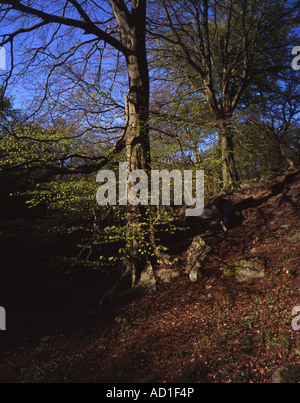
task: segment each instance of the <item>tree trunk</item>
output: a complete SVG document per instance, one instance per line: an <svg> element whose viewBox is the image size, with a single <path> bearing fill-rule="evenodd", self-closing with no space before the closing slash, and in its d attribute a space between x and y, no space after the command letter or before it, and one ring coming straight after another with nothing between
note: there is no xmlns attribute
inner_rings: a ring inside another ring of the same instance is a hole
<svg viewBox="0 0 300 403"><path fill-rule="evenodd" d="M122 43L131 51L126 54L126 60L129 84L129 88L126 100L126 122L123 136L125 141L126 149L127 175L134 170L144 170L148 175L148 182L150 178L150 168L151 164L149 134L149 76L146 49L146 0L132 1L132 9L131 14L124 3L114 0L109 0L112 6L121 31ZM153 239L149 201L150 194L148 191L148 205L133 205L127 199L127 232L126 243L127 257L121 264L122 273L115 286L103 296L100 305L108 297L113 298L113 294L121 294L151 293L156 291L156 283L150 259L151 254L151 239ZM127 195L135 183L127 182ZM129 283L131 282L131 288L128 290Z"/></svg>
<svg viewBox="0 0 300 403"><path fill-rule="evenodd" d="M134 170L144 170L147 174L149 182L150 180L150 168L151 164L149 134L149 79L145 43L145 33L137 20L136 25L133 30L132 41L133 49L135 54L126 57L129 81L129 89L126 102L126 133L125 137L127 157L126 156L128 173ZM132 278L132 287L139 286L146 293L155 291L155 281L150 260L151 250L151 219L149 205L143 206L144 205L133 206L128 203L127 212L127 245L128 257L126 263L126 270L131 272ZM127 182L127 191L129 191L133 184Z"/></svg>
<svg viewBox="0 0 300 403"><path fill-rule="evenodd" d="M198 144L199 143L195 142L192 147L194 159L194 163L196 167L200 167L201 163L201 158L198 146Z"/></svg>
<svg viewBox="0 0 300 403"><path fill-rule="evenodd" d="M210 109L214 116L219 130L219 142L221 147L222 161L222 175L223 189L225 190L237 187L238 178L238 174L235 163L232 136L232 131L230 125L231 118L233 113L233 109L227 107L226 94L222 95L224 96L222 109L218 104L212 84L213 80L209 76L204 80L205 90L205 97Z"/></svg>
<svg viewBox="0 0 300 403"><path fill-rule="evenodd" d="M220 133L219 137L221 146L222 160L222 171L223 189L232 189L237 187L238 177L235 161L234 154L234 150L232 138L232 133L230 127L229 127L223 123L219 125L220 129Z"/></svg>
<svg viewBox="0 0 300 403"><path fill-rule="evenodd" d="M284 159L289 166L290 171L291 170L294 169L294 162L288 157L284 148L283 144L279 143L279 148L281 157Z"/></svg>
<svg viewBox="0 0 300 403"><path fill-rule="evenodd" d="M130 56L128 60L128 69L130 86L127 98L127 128L126 137L127 165L128 173L134 170L144 170L149 174L151 160L150 157L149 134L148 120L149 92L149 82L146 71L141 68L139 61L136 56ZM129 256L127 263L132 273L132 286L136 285L140 279L142 271L148 263L148 255L145 250L145 246L147 242L149 227L146 220L150 221L147 216L148 206L133 206L129 204L127 208L127 248ZM127 183L127 191L128 193L133 184ZM142 245L140 240L144 240Z"/></svg>

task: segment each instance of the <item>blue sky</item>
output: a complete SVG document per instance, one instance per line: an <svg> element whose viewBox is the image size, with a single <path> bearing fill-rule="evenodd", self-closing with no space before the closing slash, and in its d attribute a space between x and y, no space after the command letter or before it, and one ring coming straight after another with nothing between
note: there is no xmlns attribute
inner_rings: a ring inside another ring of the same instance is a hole
<svg viewBox="0 0 300 403"><path fill-rule="evenodd" d="M43 86L42 82L44 79L46 74L46 70L44 68L44 74L39 71L36 75L33 67L30 72L31 77L27 77L27 82L21 79L17 82L14 82L10 85L8 95L13 98L15 108L25 108L26 102L31 100L32 95L29 91L28 84L32 80L39 80L41 83L41 87ZM11 23L5 26L3 24L0 28L0 35L10 32L14 30L18 27L17 23ZM14 48L14 52L15 64L17 64L20 57L17 40ZM5 45L6 53L6 62L8 68L11 61L9 44ZM39 46L41 42L37 36L32 36L31 43L33 47ZM8 74L8 70L4 71L0 69L0 83ZM59 1L49 3L52 5L48 11L52 11L55 5L59 5ZM290 57L291 63L294 57L292 54L292 47L291 49ZM124 100L124 94L118 97L120 101ZM26 35L20 35L20 37L16 39L20 39L22 45L22 39ZM47 30L43 28L43 32L47 37ZM87 35L83 35L79 35L86 40ZM299 72L295 70L295 74L299 74ZM106 60L110 63L108 57ZM50 36L50 29L48 33ZM300 45L300 38L299 40L299 47ZM126 88L125 93L126 95Z"/></svg>

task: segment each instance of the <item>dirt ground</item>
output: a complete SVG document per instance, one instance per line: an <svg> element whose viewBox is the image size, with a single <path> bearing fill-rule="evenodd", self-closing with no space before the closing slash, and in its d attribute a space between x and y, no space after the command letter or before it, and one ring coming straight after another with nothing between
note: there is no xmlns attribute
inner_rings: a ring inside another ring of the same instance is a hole
<svg viewBox="0 0 300 403"><path fill-rule="evenodd" d="M244 221L225 233L217 226L203 227L196 225L192 232L184 234L172 241L171 255L178 261L171 267L181 272L181 276L173 283L167 284L157 279L157 293L105 308L96 312L92 310L86 317L74 321L62 311L44 311L43 326L39 327L38 319L24 330L0 332L0 382L66 382L106 382L204 383L270 383L275 371L282 366L300 363L300 332L292 329L292 309L300 303L299 242L291 241L291 235L299 233L300 172L290 177L284 177L270 184L257 185L249 189L236 191L232 196L234 203L252 196L254 201L243 208ZM224 268L238 260L249 256L263 257L266 262L266 274L264 278L243 282L224 276ZM205 242L213 248L201 267L202 277L193 283L185 272L187 261L187 250L195 234L203 235ZM59 321L52 319L55 314Z"/></svg>

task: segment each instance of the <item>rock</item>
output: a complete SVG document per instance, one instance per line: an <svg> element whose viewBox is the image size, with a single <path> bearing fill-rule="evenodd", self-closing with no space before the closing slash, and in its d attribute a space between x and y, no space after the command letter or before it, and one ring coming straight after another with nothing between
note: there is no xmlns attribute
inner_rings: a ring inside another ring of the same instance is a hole
<svg viewBox="0 0 300 403"><path fill-rule="evenodd" d="M201 264L204 260L210 251L211 247L205 243L205 242L200 236L196 236L193 240L191 245L189 248L188 252L187 267L186 272L189 273L193 270L192 278L196 277L195 276L196 271L197 273L197 277L199 277L200 273L198 270L200 268Z"/></svg>
<svg viewBox="0 0 300 403"><path fill-rule="evenodd" d="M284 259L295 260L299 258L300 254L300 230L296 229L297 230L293 231L287 239L287 245L282 248L279 252L279 255Z"/></svg>
<svg viewBox="0 0 300 403"><path fill-rule="evenodd" d="M156 291L156 280L154 274L153 268L150 262L147 262L143 269L140 277L136 284L132 285L132 268L129 262L125 258L120 264L119 268L120 272L119 277L113 286L104 292L100 301L99 302L99 306L102 307L108 304L115 303L123 301L127 301L138 296L145 295L154 294Z"/></svg>
<svg viewBox="0 0 300 403"><path fill-rule="evenodd" d="M293 232L292 235L289 236L287 240L290 243L295 244L299 244L300 240L300 230L297 230Z"/></svg>
<svg viewBox="0 0 300 403"><path fill-rule="evenodd" d="M201 298L202 300L207 301L212 300L213 299L213 295L210 293L206 295L202 295Z"/></svg>
<svg viewBox="0 0 300 403"><path fill-rule="evenodd" d="M224 269L224 274L228 277L237 279L239 281L245 281L253 279L260 278L264 277L265 273L265 263L264 259L258 258L250 258L248 259L243 259L236 262L232 265Z"/></svg>
<svg viewBox="0 0 300 403"><path fill-rule="evenodd" d="M199 270L195 268L193 269L189 272L189 276L190 280L195 282L196 281L201 277L201 274Z"/></svg>
<svg viewBox="0 0 300 403"><path fill-rule="evenodd" d="M300 383L300 364L297 364L293 365L288 365L277 369L273 375L272 380L273 383Z"/></svg>
<svg viewBox="0 0 300 403"><path fill-rule="evenodd" d="M145 267L138 282L134 287L136 290L145 294L152 294L156 293L156 282L153 269L151 263L148 263Z"/></svg>
<svg viewBox="0 0 300 403"><path fill-rule="evenodd" d="M284 259L292 260L296 260L299 258L300 254L300 241L295 244L288 246L286 246L283 248L278 252L280 257Z"/></svg>
<svg viewBox="0 0 300 403"><path fill-rule="evenodd" d="M260 240L261 239L257 236L256 236L253 241L253 244L257 244Z"/></svg>
<svg viewBox="0 0 300 403"><path fill-rule="evenodd" d="M278 225L278 218L275 218L275 219L271 221L267 224L269 224L269 226L273 227Z"/></svg>
<svg viewBox="0 0 300 403"><path fill-rule="evenodd" d="M159 273L157 273L161 280L168 283L174 282L180 275L180 274L178 271L170 269L162 269L157 272Z"/></svg>

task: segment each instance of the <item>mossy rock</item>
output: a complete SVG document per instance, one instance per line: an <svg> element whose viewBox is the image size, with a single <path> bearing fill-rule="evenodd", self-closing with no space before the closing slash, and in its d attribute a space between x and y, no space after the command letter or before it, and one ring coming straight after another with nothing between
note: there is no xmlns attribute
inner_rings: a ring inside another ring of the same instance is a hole
<svg viewBox="0 0 300 403"><path fill-rule="evenodd" d="M292 365L288 365L284 367L282 367L275 371L275 372L272 379L273 383L300 383L300 364L296 364Z"/></svg>
<svg viewBox="0 0 300 403"><path fill-rule="evenodd" d="M200 237L202 236L197 236L195 237L194 237L191 245L188 250L188 254L187 267L186 272L188 273L192 271L192 270L196 270L200 268L202 263L211 250L211 247L205 243L205 241Z"/></svg>
<svg viewBox="0 0 300 403"><path fill-rule="evenodd" d="M300 242L300 230L296 229L296 230L292 232L292 234L288 237L287 241L290 243L295 244L299 244Z"/></svg>
<svg viewBox="0 0 300 403"><path fill-rule="evenodd" d="M280 250L279 253L282 259L295 259L299 258L300 254L299 252L300 250L300 230L296 229L291 233L287 239L287 245Z"/></svg>
<svg viewBox="0 0 300 403"><path fill-rule="evenodd" d="M300 241L297 242L286 246L279 251L279 254L281 258L286 259L297 259L300 255Z"/></svg>
<svg viewBox="0 0 300 403"><path fill-rule="evenodd" d="M245 281L265 277L265 260L260 258L249 258L247 259L243 259L236 262L232 265L224 269L224 273L227 277L235 279L239 281Z"/></svg>
<svg viewBox="0 0 300 403"><path fill-rule="evenodd" d="M189 273L189 277L191 281L195 282L196 281L200 278L202 277L201 273L199 269L192 269Z"/></svg>
<svg viewBox="0 0 300 403"><path fill-rule="evenodd" d="M180 275L180 272L170 269L162 269L158 271L157 275L159 276L161 280L165 282L170 283L174 282Z"/></svg>

